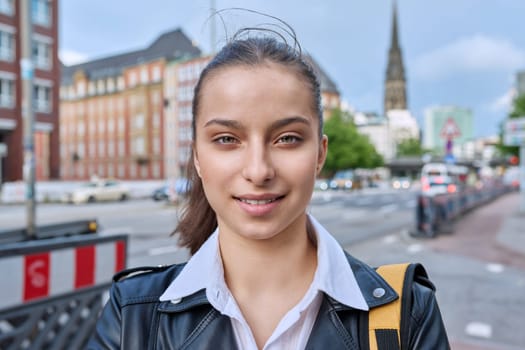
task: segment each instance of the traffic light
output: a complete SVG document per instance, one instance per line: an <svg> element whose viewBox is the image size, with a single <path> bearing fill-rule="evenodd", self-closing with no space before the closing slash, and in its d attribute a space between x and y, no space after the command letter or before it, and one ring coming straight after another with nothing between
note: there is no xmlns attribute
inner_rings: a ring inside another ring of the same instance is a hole
<svg viewBox="0 0 525 350"><path fill-rule="evenodd" d="M510 165L517 165L519 164L519 160L518 156L514 155L513 155L509 157L509 161L508 159Z"/></svg>

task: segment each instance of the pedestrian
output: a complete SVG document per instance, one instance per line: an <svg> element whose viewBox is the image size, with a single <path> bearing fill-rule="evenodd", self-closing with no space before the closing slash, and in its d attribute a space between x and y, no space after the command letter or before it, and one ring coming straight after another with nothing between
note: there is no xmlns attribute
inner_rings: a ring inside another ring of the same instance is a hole
<svg viewBox="0 0 525 350"><path fill-rule="evenodd" d="M186 206L176 229L181 242L192 254L187 264L129 270L117 276L88 348L95 349L350 349L368 348L367 316L371 310L397 299L396 293L373 268L347 254L326 229L307 212L316 177L321 170L327 154L328 141L322 130L323 124L319 80L300 48L267 31L252 31L242 36L236 36L222 48L202 72L194 92L193 109L193 146L188 176L190 187ZM432 285L424 276L411 283L409 313L400 332L403 347L409 349L449 349L448 342ZM396 337L387 347L392 350L400 347Z"/></svg>

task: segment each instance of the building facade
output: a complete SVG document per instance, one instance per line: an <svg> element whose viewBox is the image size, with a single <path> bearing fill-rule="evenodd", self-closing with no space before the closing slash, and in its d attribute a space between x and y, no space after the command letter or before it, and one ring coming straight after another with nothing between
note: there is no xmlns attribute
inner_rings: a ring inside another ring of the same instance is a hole
<svg viewBox="0 0 525 350"><path fill-rule="evenodd" d="M521 71L516 74L516 86L517 94L520 95L525 95L525 71Z"/></svg>
<svg viewBox="0 0 525 350"><path fill-rule="evenodd" d="M454 155L459 158L463 156L460 151L463 149L462 145L473 140L473 112L469 109L456 106L436 106L427 108L424 112L425 124L425 131L423 139L423 144L424 148L433 150L442 155L446 154L446 149L447 139L452 138L452 150Z"/></svg>
<svg viewBox="0 0 525 350"><path fill-rule="evenodd" d="M210 60L212 56L204 56L179 29L162 35L151 46L146 49L63 68L60 109L61 129L61 173L63 179L72 180L88 179L94 177L115 177L127 180L166 179L171 180L184 176L191 156L192 124L192 105L194 88L202 71ZM321 100L325 117L329 117L333 109L339 108L340 98L336 85L312 58L308 58L319 77L321 85Z"/></svg>
<svg viewBox="0 0 525 350"><path fill-rule="evenodd" d="M165 110L165 118L167 126L164 133L165 141L165 158L166 178L171 179L175 179L185 175L188 162L190 160L192 137L192 105L194 89L197 83L200 74L210 60L212 56L203 56L190 59L173 61L166 68L165 97L167 102L167 106Z"/></svg>
<svg viewBox="0 0 525 350"><path fill-rule="evenodd" d="M177 29L163 34L145 49L104 58L68 67L63 67L60 94L61 146L60 150L62 178L70 180L88 179L92 177L117 177L123 179L164 179L167 168L164 155L169 146L164 138L167 133L165 111L170 108L170 100L166 98L166 68L171 61L187 57L200 56L200 51L181 30Z"/></svg>
<svg viewBox="0 0 525 350"><path fill-rule="evenodd" d="M35 120L34 148L35 164L35 173L37 180L54 179L58 178L60 169L59 146L59 104L60 64L58 58L58 0L32 0L32 47L34 71L33 84L33 108ZM1 0L0 5L0 183L23 180L24 150L23 142L22 93L22 81L20 73L21 45L20 18L20 2L13 0Z"/></svg>

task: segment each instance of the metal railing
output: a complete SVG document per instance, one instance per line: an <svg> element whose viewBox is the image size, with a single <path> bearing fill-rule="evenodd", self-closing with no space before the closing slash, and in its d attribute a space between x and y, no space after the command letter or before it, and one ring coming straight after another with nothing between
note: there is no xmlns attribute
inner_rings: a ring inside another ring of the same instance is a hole
<svg viewBox="0 0 525 350"><path fill-rule="evenodd" d="M434 237L439 233L452 233L454 221L470 210L482 205L506 193L511 192L514 188L496 182L479 188L470 187L454 193L439 194L431 196L424 193L418 194L417 199L415 225L415 229L411 233L412 236L428 237Z"/></svg>

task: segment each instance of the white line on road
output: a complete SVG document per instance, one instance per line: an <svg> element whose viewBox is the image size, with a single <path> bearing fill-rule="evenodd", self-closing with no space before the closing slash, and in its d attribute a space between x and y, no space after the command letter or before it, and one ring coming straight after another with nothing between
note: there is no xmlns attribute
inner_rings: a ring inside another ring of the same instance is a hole
<svg viewBox="0 0 525 350"><path fill-rule="evenodd" d="M386 213L392 212L398 209L398 204L390 204L381 207L380 212L385 214Z"/></svg>
<svg viewBox="0 0 525 350"><path fill-rule="evenodd" d="M490 272L495 273L500 273L504 271L504 267L502 264L494 263L490 263L486 265L486 269Z"/></svg>
<svg viewBox="0 0 525 350"><path fill-rule="evenodd" d="M481 338L485 338L487 339L492 337L492 329L491 325L485 323L477 322L470 322L472 323L468 323L465 329L465 333L468 335Z"/></svg>
<svg viewBox="0 0 525 350"><path fill-rule="evenodd" d="M148 255L152 256L159 255L167 254L176 252L181 249L180 248L179 246L167 246L163 247L159 247L151 248L148 250Z"/></svg>

